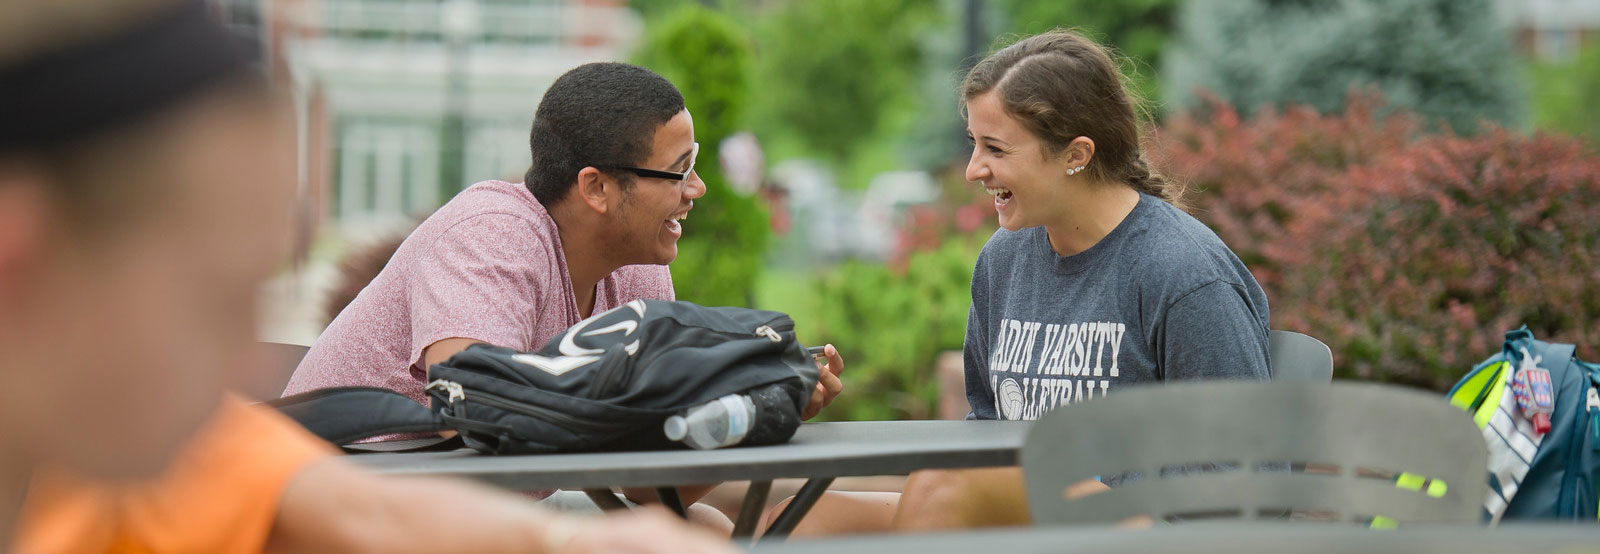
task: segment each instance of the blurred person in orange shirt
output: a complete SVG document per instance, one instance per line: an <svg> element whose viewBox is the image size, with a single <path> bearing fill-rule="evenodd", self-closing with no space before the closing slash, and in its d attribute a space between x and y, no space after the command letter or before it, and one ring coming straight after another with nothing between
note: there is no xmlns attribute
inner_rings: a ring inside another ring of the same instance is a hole
<svg viewBox="0 0 1600 554"><path fill-rule="evenodd" d="M0 4L0 354L0 374L10 386L0 410L0 543L21 552L439 552L731 552L727 542L692 530L659 509L603 518L557 516L511 494L450 480L385 478L361 472L283 416L223 395L223 391L265 367L256 338L258 287L283 261L289 242L293 127L253 66L250 53L210 19L199 0L10 0Z"/></svg>

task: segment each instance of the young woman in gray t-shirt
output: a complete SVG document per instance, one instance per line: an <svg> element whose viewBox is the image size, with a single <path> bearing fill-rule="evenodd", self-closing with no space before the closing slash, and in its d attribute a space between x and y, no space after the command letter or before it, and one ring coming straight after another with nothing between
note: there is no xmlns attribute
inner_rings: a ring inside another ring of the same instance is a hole
<svg viewBox="0 0 1600 554"><path fill-rule="evenodd" d="M1104 396L1139 383L1197 379L1268 379L1268 307L1265 295L1246 267L1211 230L1177 207L1184 188L1152 172L1141 149L1140 126L1122 75L1104 48L1075 32L1055 31L1023 39L978 63L962 83L963 110L973 148L965 176L993 196L1001 227L984 247L973 274L973 298L964 350L970 419L1035 419L1052 408ZM920 472L908 479L904 493L838 493L826 497L795 534L862 532L889 528L936 529L1023 524L1028 518L1019 468L994 469ZM1074 487L1080 495L1105 486L1091 480Z"/></svg>

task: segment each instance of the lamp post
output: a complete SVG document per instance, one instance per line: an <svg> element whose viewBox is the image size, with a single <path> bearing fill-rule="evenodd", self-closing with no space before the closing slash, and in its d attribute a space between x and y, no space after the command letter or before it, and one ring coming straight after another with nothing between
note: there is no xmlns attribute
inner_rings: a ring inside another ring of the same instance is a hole
<svg viewBox="0 0 1600 554"><path fill-rule="evenodd" d="M445 156L441 164L441 198L450 198L463 187L467 179L465 157L469 93L466 81L470 74L468 66L469 48L479 32L480 20L476 0L447 0L441 7L441 23L446 46L446 81L442 134L442 144Z"/></svg>
<svg viewBox="0 0 1600 554"><path fill-rule="evenodd" d="M982 18L984 8L982 0L965 0L963 4L964 16L963 39L963 58L959 64L962 76L971 69L980 59L983 38L985 34ZM970 154L969 146L964 139L966 132L965 122L958 120L957 125L958 129L954 135L955 160L961 160Z"/></svg>

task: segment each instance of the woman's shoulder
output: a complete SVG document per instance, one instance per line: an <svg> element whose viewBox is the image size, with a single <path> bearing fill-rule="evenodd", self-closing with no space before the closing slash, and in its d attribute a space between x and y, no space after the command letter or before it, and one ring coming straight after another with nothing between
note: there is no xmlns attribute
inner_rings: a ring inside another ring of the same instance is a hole
<svg viewBox="0 0 1600 554"><path fill-rule="evenodd" d="M1141 258L1141 272L1159 281L1171 284L1191 283L1197 286L1219 280L1241 285L1249 272L1240 260L1216 233L1193 216L1166 202L1158 200L1152 204L1145 232L1140 234L1135 250L1144 254Z"/></svg>
<svg viewBox="0 0 1600 554"><path fill-rule="evenodd" d="M1190 214L1167 202L1159 200L1151 203L1148 231L1145 235L1146 240L1159 247L1155 252L1160 252L1163 257L1186 257L1208 259L1220 252L1225 252L1232 256L1231 250L1213 230Z"/></svg>

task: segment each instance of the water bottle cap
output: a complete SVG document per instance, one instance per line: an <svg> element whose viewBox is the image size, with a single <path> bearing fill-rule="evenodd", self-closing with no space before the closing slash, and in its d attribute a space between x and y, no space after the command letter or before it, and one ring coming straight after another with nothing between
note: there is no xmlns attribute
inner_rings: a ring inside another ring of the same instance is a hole
<svg viewBox="0 0 1600 554"><path fill-rule="evenodd" d="M673 441L681 441L687 436L688 430L687 420L680 416L675 415L669 417L664 424L664 431L667 438Z"/></svg>

